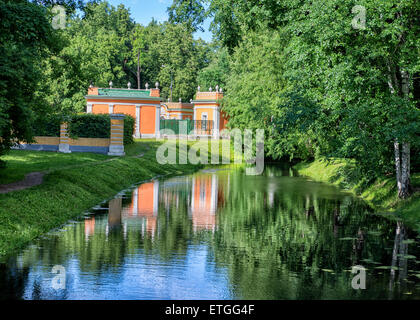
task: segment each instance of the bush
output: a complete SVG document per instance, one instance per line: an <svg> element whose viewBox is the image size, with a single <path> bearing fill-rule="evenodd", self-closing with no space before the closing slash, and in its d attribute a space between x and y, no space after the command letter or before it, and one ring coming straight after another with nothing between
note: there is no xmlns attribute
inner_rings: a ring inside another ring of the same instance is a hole
<svg viewBox="0 0 420 320"><path fill-rule="evenodd" d="M134 130L135 120L132 116L128 115L126 115L124 119L124 145L130 144L134 143L133 134L134 134Z"/></svg>
<svg viewBox="0 0 420 320"><path fill-rule="evenodd" d="M77 114L71 116L70 119L65 120L62 116L56 115L51 115L44 117L37 118L34 123L33 128L34 136L47 136L60 137L60 124L63 120L68 122L68 132L70 137L74 139L81 138L110 138L110 114ZM133 135L135 122L134 118L128 115L126 115L124 119L124 143L125 145L134 143Z"/></svg>
<svg viewBox="0 0 420 320"><path fill-rule="evenodd" d="M75 139L80 137L91 138L110 138L110 123L111 119L109 114L79 114L71 117L71 121L69 121L69 133L70 137ZM133 135L135 119L127 114L124 119L124 145L130 144L134 142Z"/></svg>
<svg viewBox="0 0 420 320"><path fill-rule="evenodd" d="M110 138L110 116L106 114L78 114L71 116L68 127L68 132L70 137L74 139L81 138Z"/></svg>
<svg viewBox="0 0 420 320"><path fill-rule="evenodd" d="M60 126L62 119L61 115L54 114L40 117L36 117L32 125L33 133L34 136L38 136L59 137L60 135Z"/></svg>

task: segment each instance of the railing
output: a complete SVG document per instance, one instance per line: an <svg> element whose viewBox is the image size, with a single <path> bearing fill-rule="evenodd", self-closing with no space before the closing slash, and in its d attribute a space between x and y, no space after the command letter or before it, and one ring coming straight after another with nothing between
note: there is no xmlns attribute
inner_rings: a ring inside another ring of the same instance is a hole
<svg viewBox="0 0 420 320"><path fill-rule="evenodd" d="M212 135L213 125L214 122L211 120L192 120L188 119L184 120L172 119L160 119L160 129L162 134L168 134L168 132L165 133L165 129L171 130L175 134L185 134L194 135L192 134L201 135ZM185 130L186 127L186 132L180 132L181 130ZM181 126L181 123L183 123L184 127Z"/></svg>
<svg viewBox="0 0 420 320"><path fill-rule="evenodd" d="M195 127L194 125L196 135L211 135L214 126L213 125L214 121L210 120L195 120Z"/></svg>

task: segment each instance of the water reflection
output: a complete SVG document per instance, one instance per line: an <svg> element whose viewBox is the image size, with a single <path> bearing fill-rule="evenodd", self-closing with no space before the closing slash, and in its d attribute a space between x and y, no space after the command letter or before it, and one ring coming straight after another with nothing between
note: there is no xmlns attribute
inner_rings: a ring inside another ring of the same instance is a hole
<svg viewBox="0 0 420 320"><path fill-rule="evenodd" d="M245 176L242 170L211 170L192 175L145 183L124 195L111 200L94 214L38 241L0 267L0 293L2 298L47 299L304 299L388 299L420 298L419 285L419 242L416 234L399 222L395 223L373 215L362 202L332 187L294 176L290 168L267 167L264 176ZM362 264L367 270L367 290L353 290L351 286L351 267ZM63 265L67 271L67 286L65 290L52 290L51 283L53 276L51 270L54 265Z"/></svg>
<svg viewBox="0 0 420 320"><path fill-rule="evenodd" d="M197 176L192 179L192 187L191 210L193 226L194 231L203 229L215 231L216 223L216 211L219 204L218 176L215 174L202 176ZM220 192L220 197L222 202L222 192ZM224 203L220 203L221 207Z"/></svg>

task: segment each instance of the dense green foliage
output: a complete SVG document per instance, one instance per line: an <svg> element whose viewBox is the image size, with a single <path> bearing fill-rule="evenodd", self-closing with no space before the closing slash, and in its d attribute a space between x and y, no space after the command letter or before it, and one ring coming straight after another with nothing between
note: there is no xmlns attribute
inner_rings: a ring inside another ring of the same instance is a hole
<svg viewBox="0 0 420 320"><path fill-rule="evenodd" d="M214 0L209 2L208 14L213 16L213 29L217 38L230 53L230 64L223 109L230 117L230 126L242 128L264 128L266 133L266 153L273 158L300 159L308 160L321 156L355 159L361 170L361 176L367 185L377 176L388 174L394 171L397 159L394 153L394 141L400 142L406 150L411 150L411 172L419 172L420 134L420 77L420 5L419 1L369 0L360 1L356 4L350 0L284 1ZM410 158L403 154L403 166L410 163Z"/></svg>
<svg viewBox="0 0 420 320"><path fill-rule="evenodd" d="M91 83L99 87L107 87L111 80L114 87L125 88L128 82L132 83L132 88L145 88L147 82L153 88L158 81L162 90L161 95L165 100L170 96L169 89L172 77L173 85L173 100L177 101L181 97L185 102L193 97L197 83L197 72L206 65L207 50L202 40L193 40L192 33L184 24L157 23L153 21L147 26L136 24L131 17L128 9L121 5L116 8L103 1L98 4L88 4L84 11L84 16L78 16L70 17L67 28L61 31L62 51L43 62L45 81L39 95L45 95L48 105L54 109L64 112L80 112L85 111L85 96L87 92L87 88ZM139 68L141 74L136 74Z"/></svg>
<svg viewBox="0 0 420 320"><path fill-rule="evenodd" d="M68 128L70 137L77 139L78 138L110 138L110 125L111 119L109 114L78 114L71 116L71 120L68 120ZM133 117L126 115L124 119L124 145L130 144L134 142L133 138L133 134L135 121Z"/></svg>
<svg viewBox="0 0 420 320"><path fill-rule="evenodd" d="M223 47L217 47L212 51L211 58L210 62L208 66L200 70L197 82L201 87L203 91L207 91L210 87L214 88L218 85L220 88L224 89L227 83L227 79L230 73L230 67L228 50Z"/></svg>
<svg viewBox="0 0 420 320"><path fill-rule="evenodd" d="M7 152L15 140L32 141L31 123L34 112L42 112L41 108L36 104L34 93L38 85L36 79L39 79L41 72L37 62L45 57L48 50L54 48L54 41L52 29L46 18L46 11L42 8L22 0L16 1L0 0L0 7L0 124L0 156Z"/></svg>
<svg viewBox="0 0 420 320"><path fill-rule="evenodd" d="M61 115L55 114L48 115L36 115L34 120L32 124L33 132L33 136L38 136L59 137L60 135L60 126L62 122L63 118Z"/></svg>
<svg viewBox="0 0 420 320"><path fill-rule="evenodd" d="M134 138L133 138L135 127L135 120L132 116L126 115L124 119L124 145L128 145L134 143Z"/></svg>
<svg viewBox="0 0 420 320"><path fill-rule="evenodd" d="M203 5L200 0L173 0L172 5L168 8L169 18L169 22L177 24L178 23L183 23L187 26L192 30L195 31L199 30L204 31L202 24L206 17L206 11Z"/></svg>
<svg viewBox="0 0 420 320"><path fill-rule="evenodd" d="M20 0L16 1L0 0L0 72L2 76L0 82L0 156L8 151L15 140L29 142L35 134L54 135L55 122L49 129L41 118L45 115L52 114L70 115L85 111L85 95L90 84L107 88L111 80L114 87L126 87L128 82L132 82L132 87L144 88L147 82L152 88L159 81L162 96L165 100L170 97L170 87L172 82L172 99L188 101L193 98L197 85L198 72L208 65L210 50L204 41L193 39L194 28L186 23L176 22L157 23L154 19L148 26L143 26L133 21L129 10L123 5L115 7L104 1L62 0L58 1L40 0ZM52 10L54 5L63 5L66 11L65 28L54 30L52 23L56 13ZM104 132L99 132L95 135L102 136Z"/></svg>
<svg viewBox="0 0 420 320"><path fill-rule="evenodd" d="M105 114L79 114L71 117L71 119L68 123L68 132L70 137L75 139L80 138L110 138L110 116Z"/></svg>

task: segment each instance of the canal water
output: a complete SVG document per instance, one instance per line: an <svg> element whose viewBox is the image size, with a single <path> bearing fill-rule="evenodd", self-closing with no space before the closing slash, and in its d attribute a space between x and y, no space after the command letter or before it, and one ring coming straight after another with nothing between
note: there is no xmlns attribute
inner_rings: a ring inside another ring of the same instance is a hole
<svg viewBox="0 0 420 320"><path fill-rule="evenodd" d="M94 208L80 219L48 234L0 264L0 298L5 299L420 299L420 236L401 223L374 214L362 201L332 186L294 176L293 171L287 167L268 166L262 176L246 176L242 168L224 168L204 170L193 175L150 181L118 194L115 198ZM365 273L365 289L353 289L362 284Z"/></svg>

